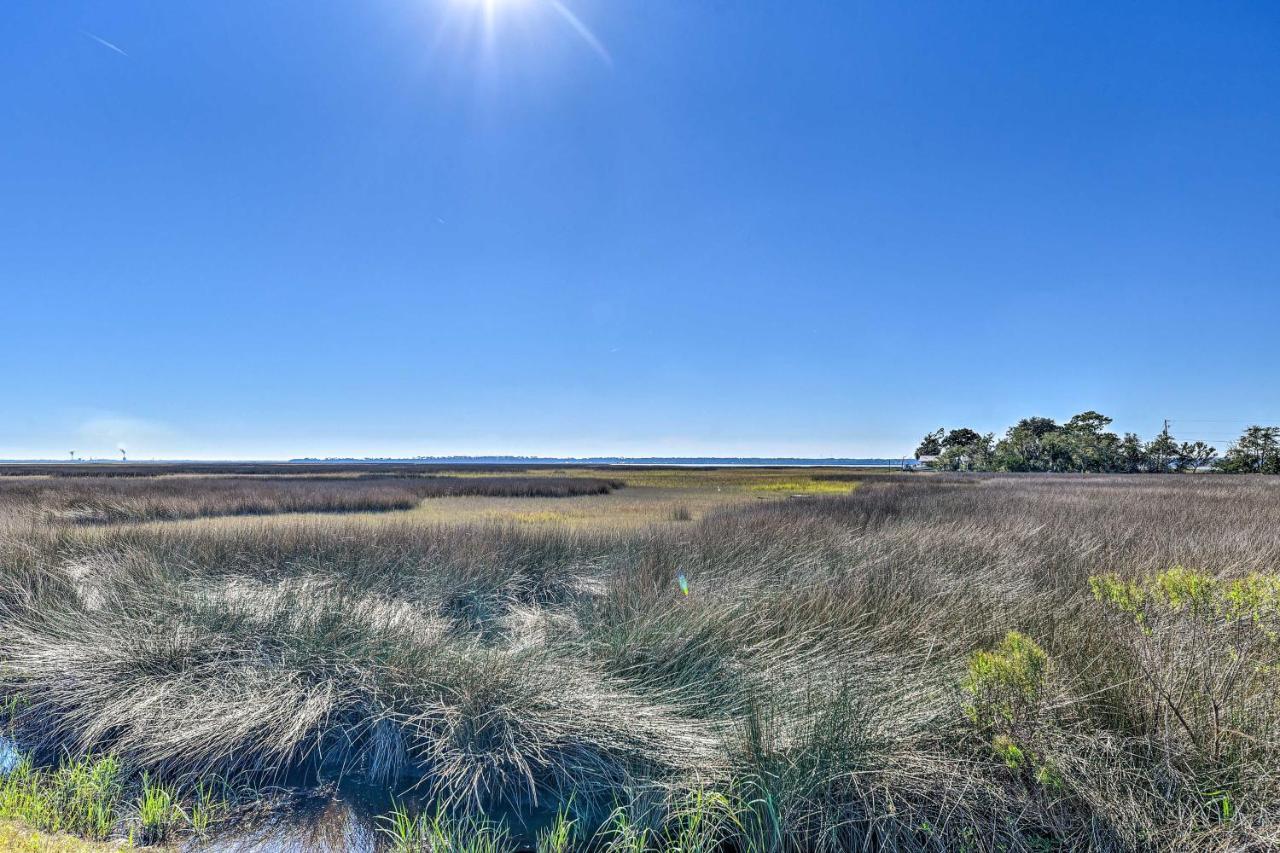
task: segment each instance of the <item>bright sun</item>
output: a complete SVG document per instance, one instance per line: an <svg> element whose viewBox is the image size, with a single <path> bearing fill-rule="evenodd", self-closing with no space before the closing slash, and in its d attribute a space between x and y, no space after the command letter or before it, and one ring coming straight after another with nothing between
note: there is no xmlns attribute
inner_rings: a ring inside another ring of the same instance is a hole
<svg viewBox="0 0 1280 853"><path fill-rule="evenodd" d="M529 0L456 0L454 1L468 6L475 7L484 9L486 15L494 15L499 8L516 6L525 4Z"/></svg>
<svg viewBox="0 0 1280 853"><path fill-rule="evenodd" d="M547 10L559 18L594 52L608 65L612 67L612 59L608 51L587 25L561 0L544 0L536 5ZM501 10L519 7L531 7L535 5L534 0L453 0L458 5L482 11L487 38L492 39Z"/></svg>

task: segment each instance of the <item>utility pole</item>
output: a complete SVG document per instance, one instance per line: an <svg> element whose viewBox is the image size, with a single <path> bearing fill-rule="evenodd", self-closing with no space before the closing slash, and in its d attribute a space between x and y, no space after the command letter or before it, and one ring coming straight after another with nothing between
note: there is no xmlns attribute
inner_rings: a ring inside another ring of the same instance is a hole
<svg viewBox="0 0 1280 853"><path fill-rule="evenodd" d="M1164 455L1164 450L1169 446L1169 433L1170 419L1166 418L1163 421L1161 449L1159 456L1160 469L1161 473L1167 473L1168 465L1171 460L1167 460Z"/></svg>

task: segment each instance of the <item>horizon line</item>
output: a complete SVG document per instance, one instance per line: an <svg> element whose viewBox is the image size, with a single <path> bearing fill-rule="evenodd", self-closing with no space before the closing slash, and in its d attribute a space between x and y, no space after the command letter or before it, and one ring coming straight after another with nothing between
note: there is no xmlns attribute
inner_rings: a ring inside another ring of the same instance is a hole
<svg viewBox="0 0 1280 853"><path fill-rule="evenodd" d="M727 456L705 455L621 455L599 454L579 456L507 454L449 454L412 456L342 456L277 458L267 457L177 457L122 459L114 456L69 458L57 457L22 457L0 458L0 464L43 464L72 465L94 463L101 464L232 463L313 464L357 463L420 463L443 462L475 463L494 462L522 463L539 461L589 464L595 462L642 462L659 461L682 462L740 462L744 461L853 463L860 462L896 462L915 459L912 454L893 456L809 456L737 455Z"/></svg>

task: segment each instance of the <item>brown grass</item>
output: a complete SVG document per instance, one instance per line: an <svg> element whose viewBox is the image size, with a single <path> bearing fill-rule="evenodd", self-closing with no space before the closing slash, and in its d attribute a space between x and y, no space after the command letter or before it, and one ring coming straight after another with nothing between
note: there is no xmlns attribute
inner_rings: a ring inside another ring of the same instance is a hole
<svg viewBox="0 0 1280 853"><path fill-rule="evenodd" d="M53 522L96 523L154 521L221 516L301 513L381 512L412 509L425 499L468 496L534 498L554 498L606 494L623 485L617 481L583 477L548 477L480 476L463 478L444 476L390 476L365 473L331 476L280 477L276 476L166 476L114 478L100 477L26 477L0 480L0 510L11 514L34 512Z"/></svg>
<svg viewBox="0 0 1280 853"><path fill-rule="evenodd" d="M1173 612L1146 633L1093 597L1089 578L1108 572L1139 582L1179 564L1222 581L1279 571L1280 482L1248 477L902 475L865 478L851 495L759 500L640 530L585 531L552 522L448 526L416 523L411 514L375 526L337 516L284 525L261 522L71 528L11 516L0 537L0 693L25 697L12 722L23 744L39 754L114 750L133 767L170 777L218 773L269 781L338 778L501 815L568 802L588 826L616 806L683 849L713 849L688 839L691 808L734 850L1266 849L1280 843L1280 711L1274 679L1280 646L1250 632L1280 623L1272 603L1223 631L1208 627L1220 616ZM1046 665L1035 683L976 681L974 660L996 660L1010 630L1044 651ZM1227 665L1250 676L1215 682Z"/></svg>

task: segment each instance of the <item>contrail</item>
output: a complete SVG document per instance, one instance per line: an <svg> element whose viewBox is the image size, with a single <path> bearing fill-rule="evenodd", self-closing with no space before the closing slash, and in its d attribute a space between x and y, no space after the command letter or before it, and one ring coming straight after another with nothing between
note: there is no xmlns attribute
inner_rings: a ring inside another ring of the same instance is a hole
<svg viewBox="0 0 1280 853"><path fill-rule="evenodd" d="M128 53L118 46L86 30L80 30L81 33L109 49L127 57Z"/></svg>
<svg viewBox="0 0 1280 853"><path fill-rule="evenodd" d="M608 66L613 67L612 58L604 46L584 23L569 9L558 0L549 0L550 5L562 16L579 35L601 58Z"/></svg>

